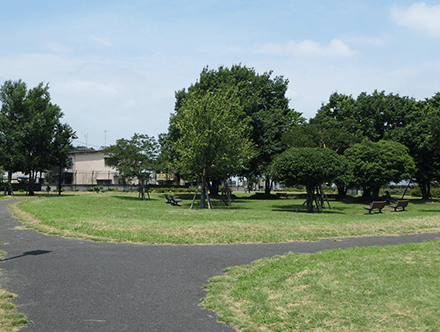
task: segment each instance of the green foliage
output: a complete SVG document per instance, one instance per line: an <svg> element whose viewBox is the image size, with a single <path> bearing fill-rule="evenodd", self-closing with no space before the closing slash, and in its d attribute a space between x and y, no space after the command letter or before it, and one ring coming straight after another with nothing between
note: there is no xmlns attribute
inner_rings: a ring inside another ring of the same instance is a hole
<svg viewBox="0 0 440 332"><path fill-rule="evenodd" d="M102 190L102 192L120 192L118 189L114 188L109 188L105 190Z"/></svg>
<svg viewBox="0 0 440 332"><path fill-rule="evenodd" d="M88 189L88 191L93 192L99 193L99 192L103 191L103 186L101 185L99 186L95 186L91 188Z"/></svg>
<svg viewBox="0 0 440 332"><path fill-rule="evenodd" d="M112 145L104 149L104 153L109 155L108 163L117 168L120 173L122 178L126 180L130 180L134 178L138 179L140 185L143 187L150 177L150 172L156 169L156 159L158 151L158 145L154 138L147 135L138 134L134 134L130 140L122 139L117 140L115 145ZM145 198L142 191L142 199Z"/></svg>
<svg viewBox="0 0 440 332"><path fill-rule="evenodd" d="M316 187L326 182L330 182L345 172L347 164L344 157L338 155L335 151L324 148L291 148L276 157L270 167L270 174L273 179L284 182L288 185L300 184L306 186L307 194L307 211L312 213L313 209L314 192Z"/></svg>
<svg viewBox="0 0 440 332"><path fill-rule="evenodd" d="M247 122L244 118L243 108L238 100L236 88L229 89L225 88L211 91L198 91L190 92L178 110L171 118L170 123L179 133L179 137L173 144L173 150L176 156L175 163L177 169L188 179L202 179L202 189L210 177L216 179L225 179L236 173L241 169L245 168L253 154L252 143L246 138L248 129Z"/></svg>
<svg viewBox="0 0 440 332"><path fill-rule="evenodd" d="M279 143L283 132L304 121L300 113L294 111L288 107L288 100L286 96L288 81L280 76L271 78L272 72L268 72L261 75L257 74L254 69L239 65L234 65L230 69L221 66L216 70L203 69L199 81L189 87L187 91L183 90L176 92L176 100L175 109L178 114L185 101L195 93L199 95L219 90L236 90L239 103L244 110L238 121L245 120L250 130L242 137L250 140L254 146L255 152L248 168L240 169L240 174L248 179L267 175L267 168L274 154L281 152L282 147ZM175 128L171 120L169 134L173 142L179 138L180 131ZM217 180L214 174L210 174L211 180Z"/></svg>
<svg viewBox="0 0 440 332"><path fill-rule="evenodd" d="M29 194L33 195L33 186L38 172L48 170L55 166L65 168L68 163L68 157L71 147L71 139L74 134L69 125L60 123L63 114L58 106L51 103L48 84L44 87L43 83L28 91L25 83L20 80L16 82L6 81L0 88L0 100L2 104L0 115L0 165L8 172L22 171L29 176Z"/></svg>
<svg viewBox="0 0 440 332"><path fill-rule="evenodd" d="M320 124L312 124L305 124L294 127L290 130L285 132L282 137L282 144L288 148L292 147L297 148L307 147L314 148L318 147L331 149L340 154L341 154L352 144L360 142L360 140L353 134L345 132L342 128L335 128Z"/></svg>
<svg viewBox="0 0 440 332"><path fill-rule="evenodd" d="M412 158L408 153L408 149L403 145L397 142L387 141L382 140L376 143L368 141L356 144L345 150L344 155L349 162L351 172L353 175L353 184L358 187L363 187L365 196L370 196L377 197L379 193L380 188L392 181L396 183L406 179L410 179L416 170L414 162Z"/></svg>
<svg viewBox="0 0 440 332"><path fill-rule="evenodd" d="M407 124L403 127L396 129L390 134L390 138L403 144L408 147L409 151L415 162L418 170L415 174L415 178L421 189L422 197L429 198L430 194L430 185L432 180L440 180L440 106L439 108L440 93L437 93L434 97L418 103L417 106L405 115Z"/></svg>
<svg viewBox="0 0 440 332"><path fill-rule="evenodd" d="M413 197L423 197L422 191L420 187L421 186L416 186L416 187L411 189L410 194ZM431 188L430 192L431 196L430 198L440 198L440 188L438 187L434 187L436 188Z"/></svg>
<svg viewBox="0 0 440 332"><path fill-rule="evenodd" d="M381 140L392 140L403 144L409 149L409 153L414 160L417 170L414 175L417 183L421 186L422 196L428 199L431 181L440 179L440 120L440 92L425 101L416 101L411 98L375 91L371 94L362 93L355 99L351 96L335 93L331 95L327 104L323 104L321 108L310 122L325 127L339 129L346 133L352 134L359 139L367 138L375 143Z"/></svg>
<svg viewBox="0 0 440 332"><path fill-rule="evenodd" d="M292 148L275 157L270 169L270 174L275 180L282 181L288 185L298 184L311 187L330 181L343 172L345 164L344 159L335 152L329 149L319 148Z"/></svg>
<svg viewBox="0 0 440 332"><path fill-rule="evenodd" d="M158 187L154 188L150 188L152 189L150 191L153 193L193 193L197 190L195 188L191 188L173 187Z"/></svg>
<svg viewBox="0 0 440 332"><path fill-rule="evenodd" d="M384 91L380 92L376 90L372 94L362 93L355 99L351 96L335 93L330 96L328 103L321 106L311 123L324 125L330 128L341 128L344 132L353 134L361 139L366 138L374 142L387 138L387 135L396 128L403 127L409 123L407 115L416 105L415 100L405 97L401 97L397 94L390 94L386 95Z"/></svg>

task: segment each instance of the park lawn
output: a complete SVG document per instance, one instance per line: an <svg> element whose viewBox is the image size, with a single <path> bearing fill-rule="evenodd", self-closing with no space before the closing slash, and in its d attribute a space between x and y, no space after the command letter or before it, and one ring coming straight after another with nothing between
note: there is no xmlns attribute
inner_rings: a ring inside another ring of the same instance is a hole
<svg viewBox="0 0 440 332"><path fill-rule="evenodd" d="M219 321L226 322L232 325L239 331L423 331L440 331L439 319L440 315L440 241L429 241L419 244L414 244L329 250L311 254L290 253L283 256L277 256L256 261L249 265L224 269L224 275L211 278L210 283L205 288L209 291L203 300L205 308L217 311Z"/></svg>
<svg viewBox="0 0 440 332"><path fill-rule="evenodd" d="M183 206L174 206L167 204L163 194L151 194L151 200L139 201L137 193L107 193L65 193L61 196L53 194L47 195L42 194L40 198L23 201L11 207L13 213L28 227L50 234L101 241L130 242L148 244L214 244L286 242L300 240L315 240L322 238L375 235L399 235L413 233L440 231L440 203L424 203L418 199L412 200L405 212L395 212L392 208L386 207L381 214L375 212L370 215L362 207L368 205L351 200L338 201L330 200L331 210L327 207L323 213L295 213L296 209L303 203L304 199L291 195L289 199L263 200L248 199L249 194L242 194L233 202L231 207L219 206L218 198L213 200L214 210L189 209L194 194L180 194Z"/></svg>

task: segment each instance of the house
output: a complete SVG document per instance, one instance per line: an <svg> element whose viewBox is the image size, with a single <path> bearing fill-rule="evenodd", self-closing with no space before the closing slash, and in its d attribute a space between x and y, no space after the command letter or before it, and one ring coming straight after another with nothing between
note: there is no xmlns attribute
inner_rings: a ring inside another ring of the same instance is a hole
<svg viewBox="0 0 440 332"><path fill-rule="evenodd" d="M113 167L108 164L108 156L106 156L102 150L95 150L90 148L79 147L74 150L72 150L68 160L71 162L71 167L66 170L64 174L64 184L85 185L104 185L119 184L119 172Z"/></svg>
<svg viewBox="0 0 440 332"><path fill-rule="evenodd" d="M104 154L103 150L95 150L91 148L78 147L71 151L69 158L71 165L64 173L64 184L77 185L100 185L104 186L115 185L119 185L122 179L117 169L109 164L109 155ZM156 184L156 173L151 170L148 183L152 184ZM138 185L138 180L134 179L127 184L134 185Z"/></svg>

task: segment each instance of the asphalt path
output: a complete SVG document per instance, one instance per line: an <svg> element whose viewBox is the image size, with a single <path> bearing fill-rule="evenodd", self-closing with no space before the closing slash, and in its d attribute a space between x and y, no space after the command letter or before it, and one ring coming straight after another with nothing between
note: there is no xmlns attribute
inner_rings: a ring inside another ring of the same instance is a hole
<svg viewBox="0 0 440 332"><path fill-rule="evenodd" d="M0 288L19 295L13 302L18 307L18 311L25 314L31 323L21 331L41 332L80 331L167 331L214 331L236 331L231 326L217 322L215 312L202 309L201 300L206 294L203 288L211 277L220 275L226 267L248 264L257 259L293 252L309 253L330 249L407 243L438 239L440 233L398 236L365 237L321 240L316 242L296 242L277 244L244 244L189 246L98 243L45 235L29 229L16 229L22 224L15 220L7 210L7 205L12 201L0 201L0 241L5 243L0 249L7 252L0 264Z"/></svg>

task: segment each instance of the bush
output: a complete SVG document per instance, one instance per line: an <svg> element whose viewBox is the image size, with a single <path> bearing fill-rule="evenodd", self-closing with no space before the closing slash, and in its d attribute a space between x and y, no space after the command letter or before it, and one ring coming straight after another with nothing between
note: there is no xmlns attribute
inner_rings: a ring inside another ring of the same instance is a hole
<svg viewBox="0 0 440 332"><path fill-rule="evenodd" d="M436 188L431 188L431 191L430 191L433 198L440 198L440 188L438 187L434 187Z"/></svg>
<svg viewBox="0 0 440 332"><path fill-rule="evenodd" d="M105 192L119 192L121 191L115 188L109 188L105 190L102 191Z"/></svg>
<svg viewBox="0 0 440 332"><path fill-rule="evenodd" d="M418 186L411 188L410 193L411 196L414 197L422 197L422 194L419 186Z"/></svg>
<svg viewBox="0 0 440 332"><path fill-rule="evenodd" d="M101 184L100 186L96 186L89 189L88 190L88 191L93 192L93 191L97 193L98 193L103 190L103 186Z"/></svg>
<svg viewBox="0 0 440 332"><path fill-rule="evenodd" d="M150 192L155 193L188 193L195 192L196 189L192 188L186 188L168 187L157 187L153 188L150 188Z"/></svg>

